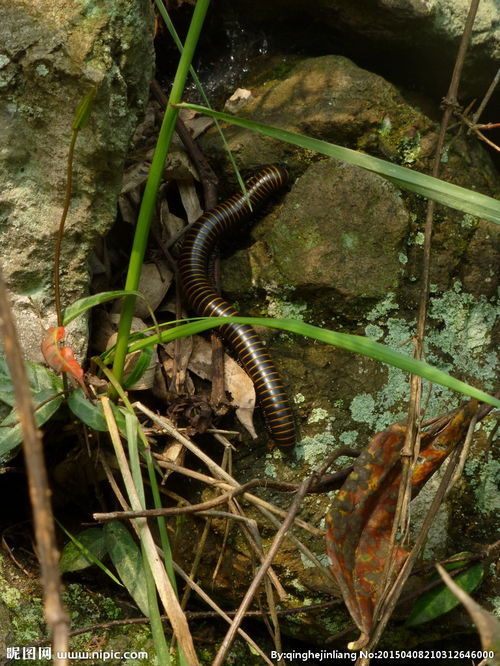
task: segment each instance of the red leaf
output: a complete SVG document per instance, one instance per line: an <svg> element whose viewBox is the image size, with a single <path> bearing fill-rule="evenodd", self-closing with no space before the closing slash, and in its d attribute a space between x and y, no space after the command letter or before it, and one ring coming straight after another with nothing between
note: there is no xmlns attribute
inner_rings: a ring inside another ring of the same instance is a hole
<svg viewBox="0 0 500 666"><path fill-rule="evenodd" d="M327 517L326 549L331 562L331 568L350 614L363 634L357 642L359 646L366 644L373 625L373 612L382 591L382 580L391 544L391 534L401 479L402 466L400 453L406 437L406 425L394 424L385 430L377 434L355 462L353 470L334 499ZM412 496L416 495L428 479L453 449L465 436L471 419L477 409L477 401L471 401L463 408L445 417L428 432L422 435L420 452L412 478ZM393 555L395 559L394 576L399 572L408 554L403 548L396 548Z"/></svg>
<svg viewBox="0 0 500 666"><path fill-rule="evenodd" d="M46 335L41 345L41 350L47 364L53 369L58 372L66 372L80 385L87 395L87 389L84 382L84 372L82 368L75 358L73 350L67 346L60 347L59 342L63 340L65 336L65 331L64 327L52 327L47 330Z"/></svg>

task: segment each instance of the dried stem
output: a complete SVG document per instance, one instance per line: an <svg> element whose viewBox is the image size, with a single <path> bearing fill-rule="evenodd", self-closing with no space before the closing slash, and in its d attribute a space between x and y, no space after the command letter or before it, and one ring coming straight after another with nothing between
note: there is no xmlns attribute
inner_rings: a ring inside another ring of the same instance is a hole
<svg viewBox="0 0 500 666"><path fill-rule="evenodd" d="M240 625L251 602L259 586L267 572L288 530L291 526L296 515L307 492L312 479L307 479L301 484L289 510L287 517L276 534L270 547L266 557L245 595L236 614L229 630L223 640L219 650L213 662L213 666L222 666Z"/></svg>
<svg viewBox="0 0 500 666"><path fill-rule="evenodd" d="M68 649L69 618L62 602L60 573L58 566L58 551L56 543L54 522L50 500L50 492L44 458L41 436L36 424L31 394L28 379L2 274L0 268L0 329L3 340L5 353L10 372L23 434L23 445L29 489L34 521L38 555L41 569L41 579L44 592L44 612L46 621L52 636L54 654L66 653ZM67 659L55 656L53 662L56 666L64 666L68 663Z"/></svg>
<svg viewBox="0 0 500 666"><path fill-rule="evenodd" d="M412 375L410 390L410 399L407 436L402 452L402 481L399 493L391 541L393 551L396 546L396 535L399 530L406 532L409 503L411 499L411 483L414 465L418 455L419 445L419 427L421 396L421 379ZM441 156L450 119L458 104L457 97L460 79L476 13L480 0L471 0L467 17L447 95L444 99L444 109L433 162L432 176L439 177ZM422 284L417 323L414 357L421 359L425 333L430 277L433 218L435 207L434 201L429 200L426 214L422 269ZM377 643L392 613L398 597L410 573L414 557L410 556L396 580L392 585L392 569L389 564L386 573L386 585L392 586L386 596L378 606L377 611L380 615L380 620L375 625L367 650L373 650ZM447 471L452 467L449 463ZM412 554L416 552L414 547Z"/></svg>

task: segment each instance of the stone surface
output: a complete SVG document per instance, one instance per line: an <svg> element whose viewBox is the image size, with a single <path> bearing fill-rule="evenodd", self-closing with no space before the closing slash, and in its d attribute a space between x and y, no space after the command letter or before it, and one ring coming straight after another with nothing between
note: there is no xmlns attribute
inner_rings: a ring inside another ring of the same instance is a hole
<svg viewBox="0 0 500 666"><path fill-rule="evenodd" d="M43 7L35 0L3 4L0 8L3 38L0 50L0 119L2 154L0 177L0 255L5 278L10 291L22 343L28 357L38 361L42 327L53 324L55 317L52 287L55 235L59 223L65 194L67 158L75 107L93 87L98 89L88 126L82 130L76 144L72 198L67 221L61 259L63 304L67 305L88 292L88 258L96 238L108 231L114 219L124 160L131 135L147 98L153 62L151 31L152 21L150 3L145 0L132 3L116 0L104 4L59 0ZM84 336L74 343L81 353L86 346L85 321L80 319L76 326Z"/></svg>
<svg viewBox="0 0 500 666"><path fill-rule="evenodd" d="M46 625L44 618L43 590L37 578L33 563L27 564L23 560L24 568L15 563L2 551L0 557L0 663L5 664L17 663L21 664L50 662L50 657L41 654L35 644L48 645ZM118 600L115 588L106 591L102 581L97 586L99 591L90 589L88 585L68 581L63 587L62 597L64 606L69 616L72 630L100 623L104 625L109 622L127 616L128 599ZM127 650L142 655L133 661L138 666L144 666L152 663L153 648L150 630L147 626L127 625L123 627L104 629L98 632L86 632L70 639L70 649L84 653L89 653L101 651L110 654ZM6 660L7 648L19 648L19 657ZM35 649L35 657L22 659L22 647ZM118 660L110 658L108 663L116 664ZM27 557L27 551L23 551L22 558ZM84 661L71 660L76 664Z"/></svg>
<svg viewBox="0 0 500 666"><path fill-rule="evenodd" d="M272 225L260 225L255 236L268 248L272 248L272 259L255 270L257 286L262 287L278 279L298 297L324 301L329 298L340 298L347 310L355 299L383 298L387 292L396 288L403 269L398 257L409 229L410 219L398 189L379 176L336 160L332 159L313 164L297 180L273 219ZM250 250L250 260L252 267L257 264L261 248Z"/></svg>

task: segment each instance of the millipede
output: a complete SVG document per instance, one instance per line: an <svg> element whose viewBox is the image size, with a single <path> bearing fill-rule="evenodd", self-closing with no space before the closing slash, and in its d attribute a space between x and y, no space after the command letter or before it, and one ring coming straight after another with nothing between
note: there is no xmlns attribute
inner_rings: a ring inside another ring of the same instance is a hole
<svg viewBox="0 0 500 666"><path fill-rule="evenodd" d="M282 167L268 166L246 183L246 194L236 194L203 215L192 225L186 234L179 255L178 266L183 288L190 307L200 316L233 316L239 314L233 306L218 295L209 279L209 260L215 245L225 235L239 228L274 194L282 189L288 181L287 171ZM295 444L295 428L293 415L282 380L262 342L251 326L233 323L221 326L221 335L237 355L243 367L254 383L257 397L264 414L265 421L272 438L280 448L289 448Z"/></svg>

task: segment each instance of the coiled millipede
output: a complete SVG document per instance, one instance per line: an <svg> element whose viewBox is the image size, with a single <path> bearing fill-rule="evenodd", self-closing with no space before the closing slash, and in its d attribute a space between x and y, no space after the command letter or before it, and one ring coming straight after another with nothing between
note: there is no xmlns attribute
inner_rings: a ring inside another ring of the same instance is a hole
<svg viewBox="0 0 500 666"><path fill-rule="evenodd" d="M205 213L194 223L186 234L178 260L179 273L188 302L192 309L201 316L233 316L238 314L233 306L218 295L210 282L208 272L210 255L216 243L222 236L239 228L247 221L255 210L261 207L270 196L284 187L289 179L285 168L270 165L246 183L247 195L235 194L223 203ZM256 394L272 438L280 448L293 447L296 438L293 415L283 383L266 349L251 326L241 324L229 323L221 327L221 334L237 355L243 367L254 383Z"/></svg>

